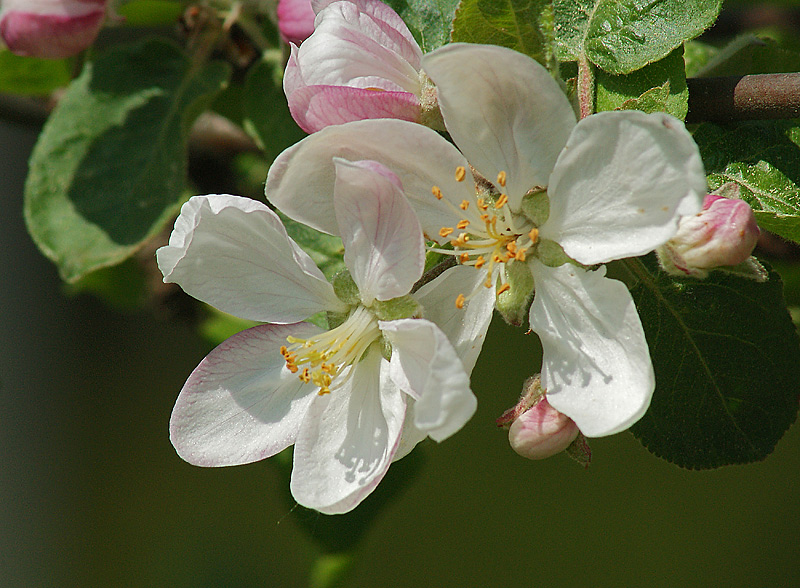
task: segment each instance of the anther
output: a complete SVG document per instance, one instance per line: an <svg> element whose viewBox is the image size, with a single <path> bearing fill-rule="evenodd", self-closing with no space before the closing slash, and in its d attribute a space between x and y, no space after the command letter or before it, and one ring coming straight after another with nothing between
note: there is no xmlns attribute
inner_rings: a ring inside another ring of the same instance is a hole
<svg viewBox="0 0 800 588"><path fill-rule="evenodd" d="M463 294L459 294L456 299L455 304L456 308L460 309L464 309L463 308L465 304L465 297Z"/></svg>
<svg viewBox="0 0 800 588"><path fill-rule="evenodd" d="M466 175L466 170L464 166L458 166L456 169L455 174L455 178L457 182L460 182L464 180Z"/></svg>
<svg viewBox="0 0 800 588"><path fill-rule="evenodd" d="M469 261L469 254L465 252L466 253L462 253L459 257L459 261L463 264Z"/></svg>
<svg viewBox="0 0 800 588"><path fill-rule="evenodd" d="M500 196L495 203L494 206L497 209L499 209L506 205L508 201L508 196L505 194L501 194Z"/></svg>
<svg viewBox="0 0 800 588"><path fill-rule="evenodd" d="M439 200L443 199L443 194L441 190L438 186L433 186L431 189L432 194Z"/></svg>
<svg viewBox="0 0 800 588"><path fill-rule="evenodd" d="M504 283L497 291L497 295L499 295L511 289L511 287L509 283Z"/></svg>
<svg viewBox="0 0 800 588"><path fill-rule="evenodd" d="M484 264L485 266L485 258L482 256L478 256L474 265L475 268L480 269Z"/></svg>
<svg viewBox="0 0 800 588"><path fill-rule="evenodd" d="M461 230L465 229L469 224L469 220L463 219L465 220L460 220L456 226L456 228L460 229Z"/></svg>
<svg viewBox="0 0 800 588"><path fill-rule="evenodd" d="M449 227L442 227L439 231L439 235L443 238L448 236L454 232L454 229Z"/></svg>
<svg viewBox="0 0 800 588"><path fill-rule="evenodd" d="M536 244L538 242L539 236L539 232L538 228L533 227L530 231L528 235L531 240L532 244Z"/></svg>
<svg viewBox="0 0 800 588"><path fill-rule="evenodd" d="M467 210L469 206L469 202L466 200L462 200L461 205L460 203L460 208L465 211Z"/></svg>
<svg viewBox="0 0 800 588"><path fill-rule="evenodd" d="M497 180L498 184L502 187L506 187L506 172L504 171L500 171L497 176Z"/></svg>

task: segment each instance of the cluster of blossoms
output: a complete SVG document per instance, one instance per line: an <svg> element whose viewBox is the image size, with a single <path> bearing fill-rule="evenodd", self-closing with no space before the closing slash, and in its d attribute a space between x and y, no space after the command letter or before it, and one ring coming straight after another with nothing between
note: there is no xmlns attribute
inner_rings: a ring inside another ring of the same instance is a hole
<svg viewBox="0 0 800 588"><path fill-rule="evenodd" d="M495 308L514 325L526 322L542 341L544 355L535 395L526 397L511 419L511 443L521 454L538 459L562 450L579 436L600 437L630 428L648 409L655 383L647 342L628 287L606 276L606 263L655 251L680 254L685 267L700 267L693 243L714 241L716 223L700 237L694 225L715 205L707 200L705 174L697 147L681 122L664 113L605 112L577 120L572 106L550 74L533 59L502 47L453 43L424 55L399 17L377 0L314 1L315 31L299 48L293 45L284 83L291 110L301 127L314 133L280 155L268 173L265 196L282 213L315 229L342 238L346 270L331 286L266 205L229 195L194 197L183 207L168 245L157 252L164 279L228 313L266 323L231 337L203 360L184 386L171 417L171 438L182 458L206 466L234 465L266 458L294 444L293 495L300 504L331 514L351 510L375 488L391 464L428 436L440 442L462 428L476 408L468 380ZM426 250L455 259L455 266L421 283ZM447 128L452 144L420 121ZM304 320L325 312L327 330ZM751 243L720 263L734 266ZM739 233L754 241L752 225L742 220Z"/></svg>

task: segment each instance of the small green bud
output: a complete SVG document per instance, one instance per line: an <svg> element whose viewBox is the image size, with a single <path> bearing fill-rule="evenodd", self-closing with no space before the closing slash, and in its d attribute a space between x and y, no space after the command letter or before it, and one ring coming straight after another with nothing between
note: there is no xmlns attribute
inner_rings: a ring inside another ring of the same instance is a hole
<svg viewBox="0 0 800 588"><path fill-rule="evenodd" d="M521 205L521 211L523 215L531 221L534 225L538 227L545 223L549 216L549 198L545 189L537 191L532 190L524 196Z"/></svg>
<svg viewBox="0 0 800 588"><path fill-rule="evenodd" d="M378 319L386 321L408 318L420 318L422 315L422 306L410 294L386 301L375 300L370 308Z"/></svg>
<svg viewBox="0 0 800 588"><path fill-rule="evenodd" d="M381 353L382 357L387 361L391 361L392 350L392 346L386 337L382 335L380 339Z"/></svg>
<svg viewBox="0 0 800 588"><path fill-rule="evenodd" d="M361 302L360 293L356 284L348 271L345 269L336 274L332 281L335 295L344 303L350 305L356 305Z"/></svg>
<svg viewBox="0 0 800 588"><path fill-rule="evenodd" d="M498 294L495 307L504 319L510 324L516 326L522 325L527 317L534 288L534 280L528 265L521 262L506 263L506 279L510 288Z"/></svg>

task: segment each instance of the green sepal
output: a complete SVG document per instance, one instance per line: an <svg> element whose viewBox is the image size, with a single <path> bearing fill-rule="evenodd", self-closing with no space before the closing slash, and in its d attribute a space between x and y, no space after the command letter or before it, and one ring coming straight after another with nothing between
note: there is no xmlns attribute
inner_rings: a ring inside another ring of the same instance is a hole
<svg viewBox="0 0 800 588"><path fill-rule="evenodd" d="M564 251L560 244L554 241L547 239L541 239L537 246L537 256L542 263L550 267L558 267L566 263L572 263L573 261Z"/></svg>
<svg viewBox="0 0 800 588"><path fill-rule="evenodd" d="M550 209L549 204L549 197L544 189L539 191L531 191L523 197L521 204L521 213L536 226L542 226L548 218Z"/></svg>
<svg viewBox="0 0 800 588"><path fill-rule="evenodd" d="M516 326L521 326L525 321L529 311L530 303L534 290L534 280L529 267L526 263L513 261L506 264L505 269L507 282L511 288L497 295L495 307L507 323Z"/></svg>
<svg viewBox="0 0 800 588"><path fill-rule="evenodd" d="M385 301L375 300L370 308L378 319L384 321L397 320L407 318L418 318L422 316L422 306L410 294L400 297Z"/></svg>
<svg viewBox="0 0 800 588"><path fill-rule="evenodd" d="M359 290L348 270L344 269L337 273L333 278L332 283L335 295L344 303L350 305L356 305L360 303L361 299Z"/></svg>

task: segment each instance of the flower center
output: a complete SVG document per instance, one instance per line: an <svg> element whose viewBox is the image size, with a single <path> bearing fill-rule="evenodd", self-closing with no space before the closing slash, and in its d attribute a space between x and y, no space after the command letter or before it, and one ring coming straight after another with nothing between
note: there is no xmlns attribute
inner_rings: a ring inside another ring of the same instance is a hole
<svg viewBox="0 0 800 588"><path fill-rule="evenodd" d="M282 346L280 351L286 362L286 367L293 373L298 373L298 378L305 383L312 383L319 388L319 395L327 394L343 385L350 379L353 369L347 369L358 361L370 345L380 337L377 318L365 307L359 305L342 324L335 328L305 340L291 336L287 338L288 346Z"/></svg>
<svg viewBox="0 0 800 588"><path fill-rule="evenodd" d="M432 186L432 193L437 199L446 203L460 218L455 227L442 227L438 234L444 238L456 235L449 242L454 249L430 248L431 251L454 256L461 264L472 266L487 273L482 285L488 289L496 285L498 295L509 290L511 286L507 279L506 265L516 262L524 262L528 250L538 242L538 230L529 220L514 214L508 203L508 195L504 191L507 179L506 172L501 170L494 185L482 179L477 182L473 201L463 200L458 207L446 200L438 186ZM467 295L459 294L456 300L456 306L462 309L466 301L478 292L479 288ZM460 165L455 172L455 178L459 183L465 180L468 170Z"/></svg>

